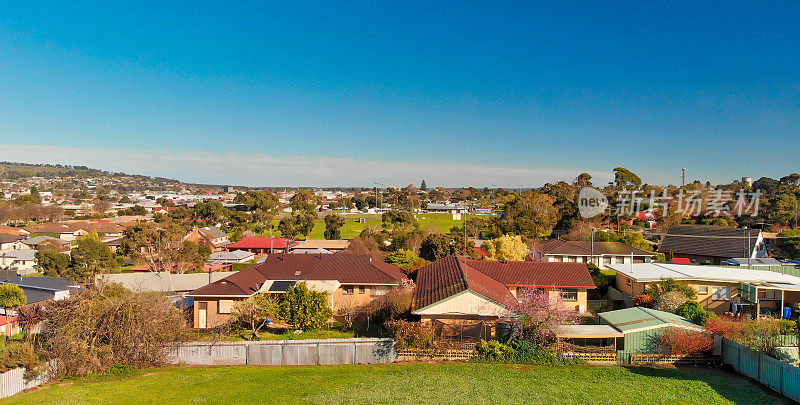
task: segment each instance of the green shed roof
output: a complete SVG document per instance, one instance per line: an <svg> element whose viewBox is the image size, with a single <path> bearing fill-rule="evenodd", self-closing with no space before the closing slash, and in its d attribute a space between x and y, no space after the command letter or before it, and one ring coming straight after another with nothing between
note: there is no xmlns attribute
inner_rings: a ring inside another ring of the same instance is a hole
<svg viewBox="0 0 800 405"><path fill-rule="evenodd" d="M678 315L662 311L647 308L637 307L601 313L598 315L606 322L624 333L632 332L644 329L651 329L663 326L678 326L696 329L701 329L703 328L692 323L687 319Z"/></svg>

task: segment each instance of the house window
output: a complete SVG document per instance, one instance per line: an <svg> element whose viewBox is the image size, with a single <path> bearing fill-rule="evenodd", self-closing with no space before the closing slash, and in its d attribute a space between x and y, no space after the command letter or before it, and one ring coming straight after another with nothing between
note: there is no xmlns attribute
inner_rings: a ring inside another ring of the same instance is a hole
<svg viewBox="0 0 800 405"><path fill-rule="evenodd" d="M218 313L223 314L230 314L233 304L234 300L219 300L218 309Z"/></svg>
<svg viewBox="0 0 800 405"><path fill-rule="evenodd" d="M708 293L708 286L698 286L698 294L705 295L709 294Z"/></svg>
<svg viewBox="0 0 800 405"><path fill-rule="evenodd" d="M606 265L611 265L612 263L611 257L609 256L604 256L603 259L603 264Z"/></svg>
<svg viewBox="0 0 800 405"><path fill-rule="evenodd" d="M626 278L626 285L631 286L632 282L631 278Z"/></svg>
<svg viewBox="0 0 800 405"><path fill-rule="evenodd" d="M386 295L388 291L386 288L380 287L373 287L370 292L372 296L379 296Z"/></svg>
<svg viewBox="0 0 800 405"><path fill-rule="evenodd" d="M616 264L624 264L624 257L620 256L616 256L615 259Z"/></svg>
<svg viewBox="0 0 800 405"><path fill-rule="evenodd" d="M365 292L365 286L358 286L359 295L360 294L364 294Z"/></svg>
<svg viewBox="0 0 800 405"><path fill-rule="evenodd" d="M342 286L343 294L345 294L349 295L354 293L354 287L352 286Z"/></svg>
<svg viewBox="0 0 800 405"><path fill-rule="evenodd" d="M731 296L731 288L729 287L714 287L713 290L712 299L717 300L729 300Z"/></svg>
<svg viewBox="0 0 800 405"><path fill-rule="evenodd" d="M578 293L576 289L562 289L561 292L562 298L566 301L577 301L578 299Z"/></svg>

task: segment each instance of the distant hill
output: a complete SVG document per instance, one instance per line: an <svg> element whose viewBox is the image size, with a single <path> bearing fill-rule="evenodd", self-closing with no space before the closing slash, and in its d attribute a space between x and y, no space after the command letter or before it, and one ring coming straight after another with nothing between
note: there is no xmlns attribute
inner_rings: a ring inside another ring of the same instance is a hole
<svg viewBox="0 0 800 405"><path fill-rule="evenodd" d="M98 177L112 174L101 170L93 169L83 166L56 165L46 164L34 164L11 162L0 162L0 179L5 180L19 180L34 177L51 178L74 177L88 178L91 177Z"/></svg>

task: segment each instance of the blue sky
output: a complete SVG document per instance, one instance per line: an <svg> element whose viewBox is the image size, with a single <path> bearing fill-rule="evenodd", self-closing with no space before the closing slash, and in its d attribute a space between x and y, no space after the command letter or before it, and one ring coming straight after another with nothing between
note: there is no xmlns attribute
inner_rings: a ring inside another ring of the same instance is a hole
<svg viewBox="0 0 800 405"><path fill-rule="evenodd" d="M139 1L130 3L98 2L92 4L7 2L0 6L0 145L0 159L106 165L100 168L174 177L185 180L257 185L371 185L374 181L402 185L428 178L428 184L532 186L588 170L604 180L613 166L627 166L652 183L679 183L680 167L687 167L691 179L726 181L746 175L779 177L796 170L800 125L800 2L557 2L566 4L533 4L529 2L151 2ZM254 164L248 174L241 164L224 164L236 159ZM192 164L204 158L216 164ZM373 173L376 162L387 169Z"/></svg>

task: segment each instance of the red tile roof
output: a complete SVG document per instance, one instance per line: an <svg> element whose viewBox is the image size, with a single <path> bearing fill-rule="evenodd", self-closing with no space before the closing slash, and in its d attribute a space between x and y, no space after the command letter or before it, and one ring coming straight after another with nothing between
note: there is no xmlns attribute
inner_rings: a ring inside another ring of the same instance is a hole
<svg viewBox="0 0 800 405"><path fill-rule="evenodd" d="M3 315L0 315L0 326L5 325L10 323L12 324L16 322L17 322L18 318L11 316L11 317Z"/></svg>
<svg viewBox="0 0 800 405"><path fill-rule="evenodd" d="M244 250L251 249L268 249L272 248L277 249L284 249L293 242L289 239L276 237L245 237L240 241L227 245L225 248L229 250L235 250L240 249Z"/></svg>
<svg viewBox="0 0 800 405"><path fill-rule="evenodd" d="M251 295L257 291L266 280L285 281L318 280L338 280L341 284L374 285L397 285L405 278L405 274L397 266L372 260L369 255L361 255L349 254L345 255L285 254L272 254L262 263L241 271L235 274L191 292L189 296L209 296Z"/></svg>
<svg viewBox="0 0 800 405"><path fill-rule="evenodd" d="M457 256L453 256L441 259L419 269L415 294L415 307L419 309L466 290L470 290L502 305L506 305L513 297L508 288L516 286L568 288L596 288L585 264L581 263L539 262L527 262L523 261L509 262L473 260Z"/></svg>

